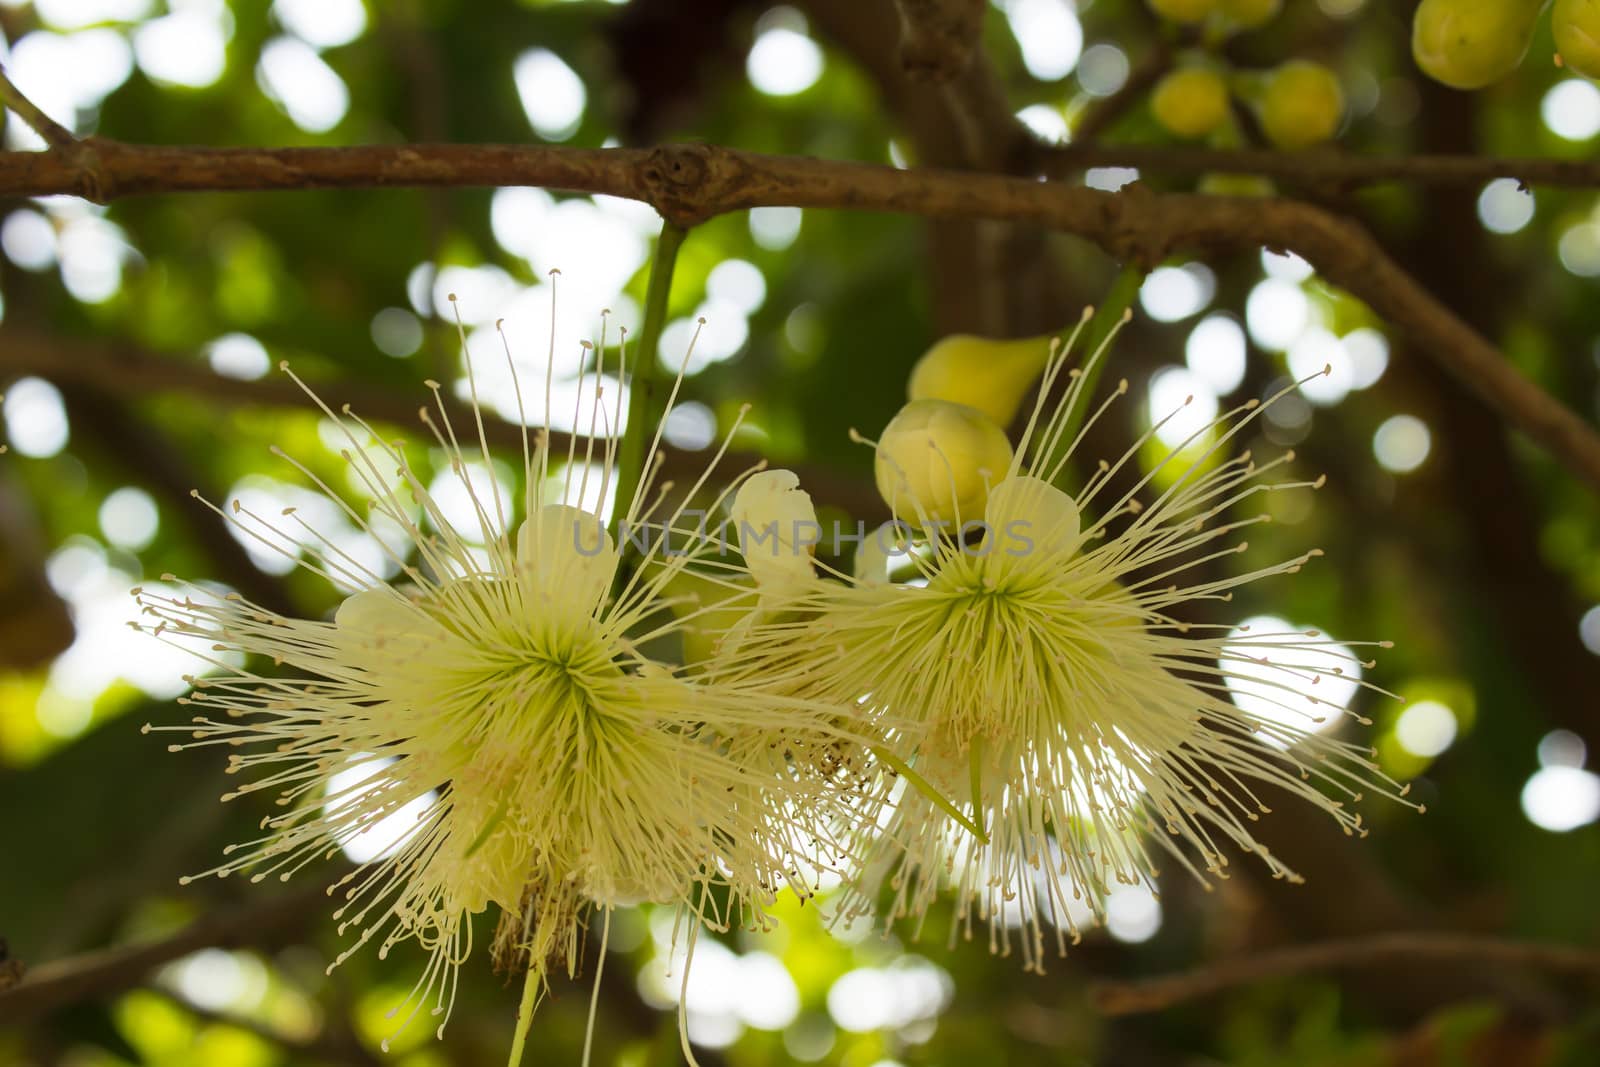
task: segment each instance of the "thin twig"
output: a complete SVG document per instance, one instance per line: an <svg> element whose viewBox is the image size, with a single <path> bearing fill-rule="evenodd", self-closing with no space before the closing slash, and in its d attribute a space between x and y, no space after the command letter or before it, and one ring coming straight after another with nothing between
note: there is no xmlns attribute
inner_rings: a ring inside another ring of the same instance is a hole
<svg viewBox="0 0 1600 1067"><path fill-rule="evenodd" d="M1098 1010L1110 1016L1156 1012L1184 1002L1215 994L1233 987L1310 972L1375 966L1418 959L1480 967L1517 967L1600 976L1600 952L1581 948L1449 933L1409 932L1384 934L1291 947L1224 961L1181 974L1124 982L1099 982L1090 989L1090 999Z"/></svg>
<svg viewBox="0 0 1600 1067"><path fill-rule="evenodd" d="M48 1011L73 1003L120 992L141 983L156 967L209 947L234 947L267 943L311 919L326 902L325 886L320 881L292 891L258 899L237 910L204 916L171 936L155 942L96 951L34 966L18 984L0 992L0 1023L35 1020Z"/></svg>
<svg viewBox="0 0 1600 1067"><path fill-rule="evenodd" d="M22 93L10 79L3 65L0 65L0 103L15 113L54 149L71 148L79 142L74 134L46 114Z"/></svg>

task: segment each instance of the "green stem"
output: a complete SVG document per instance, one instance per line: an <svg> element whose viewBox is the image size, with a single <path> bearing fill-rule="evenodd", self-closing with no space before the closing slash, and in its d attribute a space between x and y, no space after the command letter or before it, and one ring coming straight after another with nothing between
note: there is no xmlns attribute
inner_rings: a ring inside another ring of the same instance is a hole
<svg viewBox="0 0 1600 1067"><path fill-rule="evenodd" d="M906 762L883 746L874 746L870 749L873 755L905 779L920 793L985 844L989 844L989 838L980 825L966 815L952 802L941 794Z"/></svg>
<svg viewBox="0 0 1600 1067"><path fill-rule="evenodd" d="M1097 352L1120 323L1136 299L1148 272L1136 264L1127 264L1118 274L1085 330L1082 350L1085 359ZM1077 406L1068 413L1060 447L1065 448L1075 440L1089 411L1093 408L1099 380L1110 359L1101 357L1086 373ZM1070 463L1063 468L1061 481L1075 482Z"/></svg>
<svg viewBox="0 0 1600 1067"><path fill-rule="evenodd" d="M622 520L627 517L642 480L648 458L643 454L649 434L664 413L654 413L654 382L660 338L665 324L673 274L678 254L688 230L671 222L664 222L653 254L647 286L643 321L629 382L628 421L619 450L617 496L612 522L613 538L620 542Z"/></svg>
<svg viewBox="0 0 1600 1067"><path fill-rule="evenodd" d="M542 983L543 964L530 961L530 966L526 975L518 1010L516 1024L507 1067L520 1067L523 1057L527 1036L529 1032L539 989Z"/></svg>

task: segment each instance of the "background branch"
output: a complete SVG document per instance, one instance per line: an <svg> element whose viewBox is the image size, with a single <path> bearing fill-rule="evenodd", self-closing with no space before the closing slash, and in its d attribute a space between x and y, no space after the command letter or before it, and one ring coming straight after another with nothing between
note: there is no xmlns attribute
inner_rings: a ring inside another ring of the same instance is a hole
<svg viewBox="0 0 1600 1067"><path fill-rule="evenodd" d="M1124 982L1099 982L1089 990L1094 1007L1109 1016L1154 1012L1241 985L1313 972L1356 967L1372 967L1422 959L1456 968L1468 963L1476 968L1529 967L1543 970L1600 976L1600 952L1585 949L1448 933L1402 932L1295 946L1222 962L1175 975Z"/></svg>
<svg viewBox="0 0 1600 1067"><path fill-rule="evenodd" d="M70 1003L120 992L142 983L146 975L158 967L204 948L259 945L291 932L327 906L326 886L319 881L287 893L255 898L252 904L230 911L204 916L167 938L148 943L101 950L33 966L19 984L0 992L0 1023L37 1020L41 1015Z"/></svg>

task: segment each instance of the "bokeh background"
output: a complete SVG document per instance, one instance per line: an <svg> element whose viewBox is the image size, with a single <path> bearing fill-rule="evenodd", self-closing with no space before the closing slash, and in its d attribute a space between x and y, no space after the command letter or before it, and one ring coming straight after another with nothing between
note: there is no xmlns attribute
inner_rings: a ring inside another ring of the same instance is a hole
<svg viewBox="0 0 1600 1067"><path fill-rule="evenodd" d="M232 532L188 494L290 507L359 558L379 562L376 545L267 450L276 444L342 486L337 442L274 367L285 358L332 401L400 417L424 399L423 379L463 380L450 292L478 349L503 317L520 365L541 376L556 267L558 351L595 332L601 307L636 328L656 214L639 203L522 189L150 196L102 208L66 196L0 204L0 358L6 454L0 461L0 926L9 958L31 968L95 949L165 938L207 917L233 925L216 943L54 1010L0 1023L0 1063L220 1067L390 1062L410 1067L501 1063L514 1014L517 982L471 964L444 1041L416 1026L387 1057L376 1051L421 956L364 952L325 977L338 943L314 874L285 889L215 880L177 886L251 831L261 812L219 803L221 760L206 752L171 755L140 724L178 721L188 658L130 629L132 585L167 572L218 579L266 604L314 616L332 610L341 592ZM1407 703L1349 689L1384 766L1430 810L1368 802L1369 838L1353 842L1305 811L1279 810L1261 834L1311 880L1285 887L1240 858L1215 893L1177 877L1112 895L1107 922L1042 977L987 954L982 938L947 946L941 914L923 932L834 931L790 900L778 933L700 940L686 1008L703 1063L727 1065L1600 1063L1600 1016L1581 984L1459 961L1397 965L1260 983L1150 1017L1102 1018L1084 996L1093 981L1162 973L1265 947L1394 929L1451 929L1591 946L1600 932L1600 783L1585 745L1600 733L1600 507L1586 489L1297 256L1263 253L1165 264L1145 280L1115 362L1134 390L1093 444L1112 456L1191 394L1195 419L1330 364L1334 370L1273 409L1247 444L1330 478L1325 490L1278 494L1240 569L1320 546L1328 555L1301 574L1246 589L1215 618L1274 617L1347 639L1394 639L1369 678ZM753 150L906 165L1004 166L999 151L972 152L895 60L896 15L887 3L636 0L625 4L491 0L0 0L6 69L36 103L75 131L146 143L282 146L449 140L613 145L694 138ZM1078 239L1015 227L765 207L698 226L681 256L662 358L676 363L699 316L708 321L667 434L676 450L706 450L745 401L755 408L735 447L803 466L817 501L852 517L878 518L868 456L846 433L878 430L902 401L906 370L932 340L955 329L1024 337L1070 323L1108 288L1118 266ZM1600 402L1600 201L1592 189L1523 189L1505 179L1464 188L1247 185L1261 195L1299 195L1361 218L1430 290L1501 345L1508 359L1590 420ZM1440 89L1411 65L1408 3L1291 0L1278 20L1221 48L1240 71L1309 56L1338 72L1350 106L1335 151L1587 157L1600 145L1600 88L1553 66L1547 29L1516 76L1479 94ZM988 134L1060 140L1173 38L1138 2L999 0L987 9L981 59L1020 127L990 122ZM645 908L617 915L600 993L597 1063L677 1063L669 913ZM534 1024L533 1063L577 1062L590 985L559 981ZM1166 142L1138 97L1099 135L1103 144ZM1208 183L1107 167L1071 179L1109 190L1137 178L1160 190ZM42 144L8 115L7 149ZM557 364L567 396L579 367Z"/></svg>

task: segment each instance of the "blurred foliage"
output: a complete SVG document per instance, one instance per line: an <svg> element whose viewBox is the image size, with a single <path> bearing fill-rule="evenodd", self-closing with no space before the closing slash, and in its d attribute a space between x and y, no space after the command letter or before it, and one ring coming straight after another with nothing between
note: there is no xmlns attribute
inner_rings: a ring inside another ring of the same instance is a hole
<svg viewBox="0 0 1600 1067"><path fill-rule="evenodd" d="M1328 488L1275 495L1240 569L1320 546L1329 558L1227 605L1227 622L1266 612L1346 638L1394 638L1369 679L1409 701L1434 700L1453 710L1458 736L1437 756L1418 756L1396 740L1403 707L1371 692L1356 697L1384 766L1429 806L1427 817L1376 804L1359 850L1417 922L1592 945L1599 934L1600 830L1541 830L1518 803L1554 728L1594 738L1600 673L1579 635L1579 615L1600 597L1600 510L1591 492L1516 440L1395 336L1382 380L1242 443L1270 454L1295 446L1299 474L1329 473ZM14 453L0 460L1 594L8 659L0 683L0 935L26 964L172 931L196 914L257 899L235 881L176 886L251 831L261 811L219 806L221 759L168 755L138 724L183 721L174 683L145 694L116 665L139 652L106 642L110 590L169 573L219 579L219 524L155 469L154 454L179 456L181 476L222 496L252 476L305 484L268 450L277 445L337 487L345 473L312 408L241 407L172 392L113 396L132 416L130 438L86 416L82 382L62 388L70 439L42 456L19 447L16 375L0 360ZM1152 1064L1595 1063L1596 1013L1526 1022L1485 1004L1437 1006L1399 1026L1363 974L1299 979L1128 1022L1096 1018L1082 995L1089 977L1157 973L1273 940L1360 929L1365 901L1326 876L1298 890L1237 876L1212 895L1175 876L1162 886L1160 927L1147 941L1096 932L1042 978L986 953L982 935L945 947L946 914L931 915L923 937L830 934L813 909L787 907L778 933L733 936L717 970L736 992L752 953L780 958L799 998L793 1019L763 1030L724 1005L705 1026L732 1039L705 1064ZM559 55L587 91L567 144L599 147L634 129L776 153L881 162L918 156L865 71L827 39L815 83L788 96L758 91L745 71L750 44L776 28L804 32L803 15L758 4L365 0L359 33L319 52L349 101L330 128L310 133L265 91L260 56L293 24L265 0L170 4L226 28L226 65L215 82L191 88L162 83L135 64L100 103L63 116L79 129L135 142L252 145L537 140L512 72L531 48ZM581 235L543 215L530 233L497 231L488 190L148 196L104 210L61 199L5 205L1 329L47 330L64 349L94 339L203 369L217 339L246 334L339 402L376 385L426 398L424 378L459 379L457 332L431 294L434 269L497 267L517 290L540 285L549 266L594 263ZM752 263L765 283L741 344L692 375L683 390L727 431L741 403L754 404L743 446L868 485L871 459L847 431L877 432L902 401L906 370L937 334L925 224L915 218L807 211L791 237L780 214L723 217L694 230L681 258L670 315L739 318L706 298L713 270L730 259ZM322 970L339 942L329 922L313 914L286 943L191 957L117 997L0 1031L0 1063L233 1067L372 1061L419 963L414 953L359 953L330 978ZM1600 206L1592 189L1536 189L1525 225L1484 224L1519 212L1512 194L1443 196L1403 185L1309 192L1363 218L1431 288L1492 336L1525 373L1592 419L1600 396ZM1561 137L1548 121L1550 92L1572 76L1540 60L1479 94L1450 94L1424 81L1409 60L1409 5L1305 0L1263 28L1216 45L1236 73L1312 57L1337 71L1350 106L1338 147L1358 154L1453 149L1505 156L1594 157L1600 121L1587 137ZM1291 372L1282 346L1259 342L1264 259L1244 256L1208 263L1203 298L1168 322L1141 314L1119 341L1116 369L1135 384L1109 439L1124 446L1150 425L1144 386L1177 363L1203 314L1249 326L1247 371L1223 404L1276 391ZM596 1063L677 1063L672 984L649 980L671 916L619 914L601 989ZM442 1043L415 1026L385 1061L406 1067L500 1062L517 996L483 964L466 968L455 1017ZM1021 9L1065 0L1011 0L988 13L984 45L1014 108L1041 107L1062 123L1098 105L1084 65L1061 79L1031 76L1014 30ZM19 56L36 34L102 32L136 43L166 3L103 3L105 21L79 26L75 3L2 0L0 27ZM1137 61L1171 31L1130 0L1093 0L1077 13L1099 69ZM534 1026L535 1062L577 1062L594 959L582 979L558 985ZM1064 287L1042 317L1067 325L1115 273L1098 251L1061 235L1047 249ZM1288 282L1331 336L1384 328L1361 304L1311 278ZM1410 474L1384 469L1373 436L1395 414L1416 415L1431 429L1427 458ZM125 485L148 492L160 525L143 546L117 545L101 505ZM848 1030L829 991L870 988L899 1005L883 1024ZM330 611L339 595L318 577L298 572L265 581L308 615ZM1102 138L1109 143L1167 143L1142 99ZM31 263L15 218L44 218L56 244ZM63 600L75 615L78 644L50 667ZM655 222L603 201L598 207L641 238ZM674 28L656 51L638 45L648 15ZM71 284L77 269L114 272L108 292ZM96 219L115 225L111 247L83 245ZM83 666L111 664L105 686L85 692ZM645 291L641 259L625 290L635 310ZM558 314L592 322L600 307L567 303ZM1551 55L1549 27L1540 26L1530 56ZM376 315L402 336L384 354ZM1148 172L1158 190L1196 184ZM1600 653L1600 615L1584 637ZM1228 139L1255 136L1248 118Z"/></svg>

